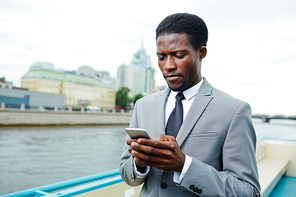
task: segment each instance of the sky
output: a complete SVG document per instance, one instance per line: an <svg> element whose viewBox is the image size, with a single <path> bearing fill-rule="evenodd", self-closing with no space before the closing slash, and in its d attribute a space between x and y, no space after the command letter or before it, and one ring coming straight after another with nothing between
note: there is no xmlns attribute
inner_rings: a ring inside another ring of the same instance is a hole
<svg viewBox="0 0 296 197"><path fill-rule="evenodd" d="M202 0L151 0L147 1L135 0L103 0L85 0L81 1L59 0L44 1L36 0L0 0L0 77L5 77L6 81L13 82L14 86L20 86L21 78L28 72L30 67L34 62L43 61L53 63L56 69L75 70L80 66L85 65L91 66L96 70L109 71L112 77L116 77L117 67L123 64L129 64L134 54L143 44L147 54L151 56L152 66L157 70L155 75L157 86L166 84L158 68L156 52L155 30L158 24L167 16L174 13L185 12L198 15L206 22L209 32L207 47L208 53L202 64L202 75L215 87L235 97L248 102L251 106L253 114L290 115L296 115L296 75L296 0L259 0L212 0L208 1Z"/></svg>

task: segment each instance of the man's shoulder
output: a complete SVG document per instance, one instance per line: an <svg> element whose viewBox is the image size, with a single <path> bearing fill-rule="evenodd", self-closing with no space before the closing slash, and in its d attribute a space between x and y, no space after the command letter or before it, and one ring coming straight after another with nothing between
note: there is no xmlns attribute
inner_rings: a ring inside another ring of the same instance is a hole
<svg viewBox="0 0 296 197"><path fill-rule="evenodd" d="M214 97L220 97L222 98L234 100L241 101L241 100L233 96L226 92L221 90L214 87L213 86L212 95Z"/></svg>
<svg viewBox="0 0 296 197"><path fill-rule="evenodd" d="M234 107L235 108L244 105L250 105L247 102L240 99L236 98L229 94L223 91L213 87L213 88L212 92L213 102L218 103L221 105L230 106Z"/></svg>
<svg viewBox="0 0 296 197"><path fill-rule="evenodd" d="M200 91L202 91L204 95L211 95L216 102L220 102L224 103L227 102L235 104L235 103L239 104L243 104L247 102L244 101L234 97L227 93L221 90L214 87L204 78L204 83L205 87Z"/></svg>

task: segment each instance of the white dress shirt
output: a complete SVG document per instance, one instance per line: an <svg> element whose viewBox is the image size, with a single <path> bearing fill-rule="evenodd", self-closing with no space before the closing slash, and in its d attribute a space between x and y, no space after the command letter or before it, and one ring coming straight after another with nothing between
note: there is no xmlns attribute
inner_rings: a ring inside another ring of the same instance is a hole
<svg viewBox="0 0 296 197"><path fill-rule="evenodd" d="M198 92L203 82L203 77L202 79L199 83L192 87L182 92L185 98L185 99L182 100L183 110L183 122L192 104L194 99ZM175 107L176 96L179 92L171 90L167 98L165 105L165 124L164 126L166 127L167 122L171 113ZM183 168L181 173L177 172L174 172L174 176L173 180L176 184L180 184L188 169L191 164L192 160L192 158L191 157L185 154L185 160ZM147 166L144 173L141 173L137 171L136 166L134 161L134 166L136 173L137 176L141 177L147 174L150 170L150 166Z"/></svg>

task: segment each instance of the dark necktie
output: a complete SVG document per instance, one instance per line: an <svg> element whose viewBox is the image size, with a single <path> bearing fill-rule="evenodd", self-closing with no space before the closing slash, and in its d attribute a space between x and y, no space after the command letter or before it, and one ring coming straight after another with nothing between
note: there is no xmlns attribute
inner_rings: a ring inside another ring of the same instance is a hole
<svg viewBox="0 0 296 197"><path fill-rule="evenodd" d="M183 122L183 109L182 100L185 99L185 98L182 92L179 92L176 96L175 107L170 116L167 123L166 128L166 134L169 135L176 137Z"/></svg>

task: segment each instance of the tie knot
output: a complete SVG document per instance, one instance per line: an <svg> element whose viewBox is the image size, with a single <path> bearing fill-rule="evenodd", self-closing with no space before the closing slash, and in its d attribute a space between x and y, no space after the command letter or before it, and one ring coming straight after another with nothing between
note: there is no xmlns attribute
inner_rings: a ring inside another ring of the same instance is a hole
<svg viewBox="0 0 296 197"><path fill-rule="evenodd" d="M183 93L183 92L179 92L176 96L176 101L181 101L186 98L184 96Z"/></svg>

